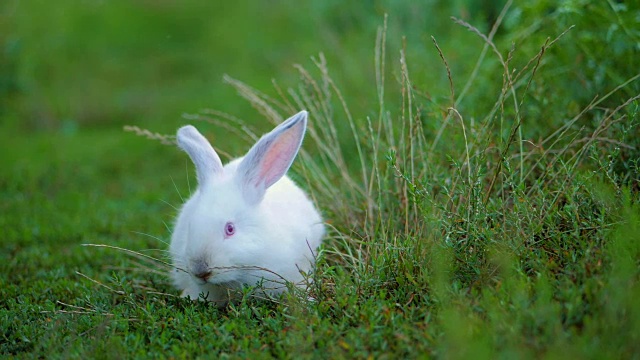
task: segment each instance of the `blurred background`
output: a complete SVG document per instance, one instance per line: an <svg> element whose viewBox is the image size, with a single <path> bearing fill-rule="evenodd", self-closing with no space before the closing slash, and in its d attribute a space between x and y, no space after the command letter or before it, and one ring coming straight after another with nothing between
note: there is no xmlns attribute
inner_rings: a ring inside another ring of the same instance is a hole
<svg viewBox="0 0 640 360"><path fill-rule="evenodd" d="M389 78L397 77L399 66L399 49L405 46L412 80L431 96L448 96L448 82L440 60L429 36L435 36L448 59L455 81L461 84L467 79L483 44L476 35L451 21L451 16L463 19L487 34L504 4L502 0L409 1L375 0L343 2L338 0L316 1L283 0L266 2L236 1L59 0L55 2L32 0L3 0L0 5L0 120L4 126L30 132L47 131L71 133L86 128L118 128L125 124L145 126L172 133L182 122L181 114L207 108L215 108L251 121L257 116L222 80L223 74L228 74L272 96L277 95L270 82L275 79L285 89L296 84L297 73L293 64L311 65L310 57L324 52L334 78L355 113L363 115L375 110L375 83L373 59L376 29L382 25L385 13L389 15L388 46ZM564 62L552 75L566 74L575 89L557 89L571 92L569 98L578 102L617 81L624 81L624 75L608 65L632 66L638 51L629 40L638 40L636 12L627 11L625 2L609 1L593 4L589 1L550 1L540 0L512 6L495 41L506 51L512 41L518 47L523 58L537 51L547 36L554 37L572 25L577 26L553 52ZM489 74L498 66L490 57L483 71ZM629 22L626 29L615 18L627 17ZM493 81L488 87L500 86L497 72ZM400 96L392 96L387 100L393 103ZM470 103L481 94L471 94ZM612 11L623 6L624 12Z"/></svg>
<svg viewBox="0 0 640 360"><path fill-rule="evenodd" d="M443 73L428 36L435 35L442 39L452 64L457 64L456 57L478 52L479 41L451 44L446 41L455 31L458 38L465 39L463 28L452 25L449 15L478 20L480 28L486 29L487 21L500 10L502 1L428 1L416 2L394 1L277 1L263 2L241 1L91 1L64 0L55 2L7 0L0 5L0 42L2 46L0 65L0 96L2 100L2 122L22 130L71 132L90 127L120 127L124 124L136 124L171 132L182 122L180 114L213 107L250 120L255 115L222 79L223 74L228 74L272 95L271 80L276 79L283 88L294 85L297 75L293 64L311 65L310 57L323 51L336 79L352 106L367 108L375 100L373 54L376 30L383 22L384 14L389 13L389 52L395 63L404 35L408 51L417 61L416 78L439 87Z"/></svg>

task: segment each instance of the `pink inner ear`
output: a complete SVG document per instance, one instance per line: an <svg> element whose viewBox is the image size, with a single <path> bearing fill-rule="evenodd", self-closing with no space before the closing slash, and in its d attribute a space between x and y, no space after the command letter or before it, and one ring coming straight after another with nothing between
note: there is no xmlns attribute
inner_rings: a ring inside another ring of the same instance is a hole
<svg viewBox="0 0 640 360"><path fill-rule="evenodd" d="M277 181L282 176L285 174L292 160L293 154L296 151L297 139L293 131L288 131L280 136L280 138L269 148L260 165L259 175L258 179L264 179L265 186L268 187Z"/></svg>

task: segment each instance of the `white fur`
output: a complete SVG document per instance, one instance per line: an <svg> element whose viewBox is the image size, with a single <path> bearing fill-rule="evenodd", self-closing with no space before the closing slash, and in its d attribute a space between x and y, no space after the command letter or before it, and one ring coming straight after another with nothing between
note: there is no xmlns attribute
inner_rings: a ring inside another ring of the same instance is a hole
<svg viewBox="0 0 640 360"><path fill-rule="evenodd" d="M301 272L307 273L313 268L316 252L322 240L325 231L322 219L311 201L285 174L299 149L306 126L307 113L303 111L289 119L261 138L245 157L237 159L222 167L219 158L204 137L191 126L181 128L178 132L178 143L190 156L195 163L199 182L198 189L182 207L174 228L170 249L174 266L178 269L173 271L174 284L182 291L182 296L197 299L202 294L210 301L222 306L233 298L233 293L246 285L253 286L259 284L266 295L277 295L286 290L286 282L302 287L304 278ZM233 222L236 230L233 236L225 238L225 226L226 222ZM194 276L206 266L212 273L206 280Z"/></svg>

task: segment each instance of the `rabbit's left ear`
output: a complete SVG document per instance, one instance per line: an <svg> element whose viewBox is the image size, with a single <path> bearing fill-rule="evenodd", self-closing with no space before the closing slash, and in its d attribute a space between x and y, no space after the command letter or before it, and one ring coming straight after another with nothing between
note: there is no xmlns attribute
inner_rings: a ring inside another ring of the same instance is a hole
<svg viewBox="0 0 640 360"><path fill-rule="evenodd" d="M208 183L210 179L219 176L223 171L223 167L220 158L205 137L193 126L188 125L179 129L177 133L177 142L180 148L187 152L195 165L199 185L204 186Z"/></svg>
<svg viewBox="0 0 640 360"><path fill-rule="evenodd" d="M308 113L305 111L301 111L279 125L269 133L265 135L252 147L239 165L236 174L240 182L245 199L250 203L257 203L261 201L267 188L275 183L286 174L299 150L305 133Z"/></svg>

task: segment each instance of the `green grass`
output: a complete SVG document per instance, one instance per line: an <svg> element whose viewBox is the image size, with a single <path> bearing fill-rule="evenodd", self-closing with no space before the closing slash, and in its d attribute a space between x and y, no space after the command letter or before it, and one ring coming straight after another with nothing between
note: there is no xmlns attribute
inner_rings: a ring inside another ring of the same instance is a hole
<svg viewBox="0 0 640 360"><path fill-rule="evenodd" d="M461 1L450 6L410 5L392 1L360 5L337 2L303 3L298 8L283 0L256 17L248 3L235 7L117 2L109 4L63 2L45 12L36 1L2 5L2 34L0 139L0 354L22 358L120 358L124 357L281 358L638 358L640 349L640 213L640 103L639 8L613 1L510 4L504 17L485 1ZM164 265L111 248L89 247L81 244L106 244L164 260L175 210L196 183L192 167L181 150L122 131L123 123L170 135L178 125L194 121L223 153L238 155L250 145L246 132L228 130L230 116L203 108L223 109L258 134L302 107L310 111L310 130L291 174L314 198L330 225L310 291L315 301L293 294L273 303L248 297L223 309L181 299L169 283ZM471 24L449 22L450 13ZM490 35L493 20L501 23L495 35ZM165 39L154 46L157 33Z"/></svg>

